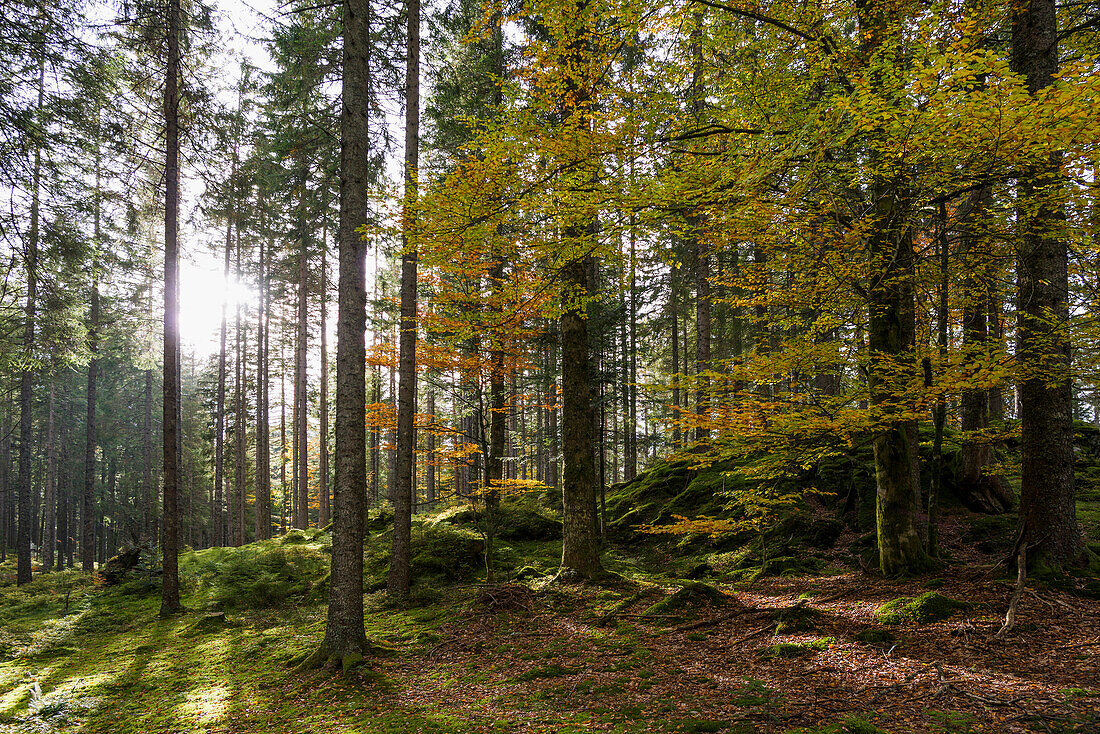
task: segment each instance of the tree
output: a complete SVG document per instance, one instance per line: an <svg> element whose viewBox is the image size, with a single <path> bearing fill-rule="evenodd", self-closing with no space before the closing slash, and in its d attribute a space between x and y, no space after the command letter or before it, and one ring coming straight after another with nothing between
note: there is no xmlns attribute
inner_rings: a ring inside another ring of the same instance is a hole
<svg viewBox="0 0 1100 734"><path fill-rule="evenodd" d="M180 368L178 211L180 197L179 184L179 152L180 0L167 0L167 61L164 102L166 151L165 176L166 185L164 222L165 242L164 272L163 401L162 406L163 446L163 535L162 542L163 564L161 615L170 615L181 610L178 581L180 458L181 437L180 432L181 409Z"/></svg>
<svg viewBox="0 0 1100 734"><path fill-rule="evenodd" d="M361 660L367 649L363 615L362 584L366 442L363 408L366 403L365 366L366 295L365 286L365 246L357 230L369 219L367 191L370 180L370 147L369 128L371 76L370 0L343 0L343 76L341 116L340 190L337 367L333 503L333 537L328 612L324 639L320 648L304 664L342 665L345 669Z"/></svg>
<svg viewBox="0 0 1100 734"><path fill-rule="evenodd" d="M1019 251L1017 264L1019 357L1023 369L1019 386L1021 409L1021 519L1023 542L1037 546L1037 553L1060 567L1078 559L1083 546L1076 516L1073 465L1073 395L1070 344L1065 328L1069 320L1068 246L1064 232L1065 214L1059 199L1063 185L1059 168L1062 154L1038 146L1019 179ZM1058 25L1054 0L1034 0L1026 5L1012 8L1012 69L1024 77L1029 95L1036 96L1053 83L1058 70Z"/></svg>
<svg viewBox="0 0 1100 734"><path fill-rule="evenodd" d="M391 597L402 600L408 596L411 579L411 517L414 503L415 481L416 430L415 426L417 369L416 359L417 323L417 240L415 232L417 224L416 208L419 155L419 126L420 104L419 95L420 7L419 0L406 0L407 23L405 124L404 191L401 281L400 362L400 391L398 396L396 478L394 497L395 516L390 570L386 589Z"/></svg>

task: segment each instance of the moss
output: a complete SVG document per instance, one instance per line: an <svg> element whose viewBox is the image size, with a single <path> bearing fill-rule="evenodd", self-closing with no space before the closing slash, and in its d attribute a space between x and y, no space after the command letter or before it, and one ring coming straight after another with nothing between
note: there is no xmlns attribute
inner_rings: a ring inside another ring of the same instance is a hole
<svg viewBox="0 0 1100 734"><path fill-rule="evenodd" d="M723 606L729 603L730 599L725 593L710 585L699 582L691 582L682 587L664 599L654 604L642 613L647 616L668 614L688 610L698 610L702 608L717 606Z"/></svg>
<svg viewBox="0 0 1100 734"><path fill-rule="evenodd" d="M807 656L826 649L835 642L834 638L826 637L806 643L778 643L761 649L758 654L765 659L789 659Z"/></svg>
<svg viewBox="0 0 1100 734"><path fill-rule="evenodd" d="M875 611L875 618L882 624L900 624L904 623L929 624L947 619L956 611L968 608L969 604L930 591L915 597L899 598L884 604Z"/></svg>
<svg viewBox="0 0 1100 734"><path fill-rule="evenodd" d="M552 678L575 674L577 670L557 664L548 664L550 665L541 666L521 674L512 679L515 682L527 682L536 680Z"/></svg>
<svg viewBox="0 0 1100 734"><path fill-rule="evenodd" d="M775 616L776 624L776 634L788 634L816 629L824 617L823 613L815 608L801 604L781 610Z"/></svg>
<svg viewBox="0 0 1100 734"><path fill-rule="evenodd" d="M971 516L962 534L961 539L964 544L971 545L985 553L1006 554L1011 551L1017 535L1019 520L1017 513L989 516L979 515Z"/></svg>
<svg viewBox="0 0 1100 734"><path fill-rule="evenodd" d="M889 734L865 719L857 715L850 715L841 721L821 727L808 729L794 729L788 730L783 734Z"/></svg>
<svg viewBox="0 0 1100 734"><path fill-rule="evenodd" d="M709 720L690 718L677 721L674 727L676 731L701 734L701 733L718 732L728 729L731 725L730 721L721 720Z"/></svg>
<svg viewBox="0 0 1100 734"><path fill-rule="evenodd" d="M854 635L854 639L860 642L871 644L893 643L897 638L891 631L872 628L860 631Z"/></svg>

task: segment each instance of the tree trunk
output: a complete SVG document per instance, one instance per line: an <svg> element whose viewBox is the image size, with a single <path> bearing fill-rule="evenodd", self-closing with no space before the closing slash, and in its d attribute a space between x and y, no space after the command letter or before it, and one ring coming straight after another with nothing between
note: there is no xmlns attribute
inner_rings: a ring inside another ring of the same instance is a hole
<svg viewBox="0 0 1100 734"><path fill-rule="evenodd" d="M56 379L52 379L50 386L48 406L47 443L47 465L44 504L44 521L41 545L42 567L44 571L50 571L54 564L56 544L56 511L57 465L57 447L55 425L55 403Z"/></svg>
<svg viewBox="0 0 1100 734"><path fill-rule="evenodd" d="M431 508L436 500L436 480L437 476L436 455L436 436L434 427L436 422L436 408L434 384L429 381L426 409L432 426L427 432L425 438L425 497L427 506Z"/></svg>
<svg viewBox="0 0 1100 734"><path fill-rule="evenodd" d="M18 524L16 540L17 562L17 586L29 583L32 579L31 547L32 511L32 490L31 453L33 438L33 426L32 417L36 304L37 298L41 171L41 148L45 141L36 141L32 171L30 222L24 257L27 282L23 344L26 363L21 372L20 385L20 431L18 493ZM44 48L39 52L38 109L43 106L45 70L44 38L39 38Z"/></svg>
<svg viewBox="0 0 1100 734"><path fill-rule="evenodd" d="M390 569L387 584L388 595L399 600L407 598L411 581L410 569L411 549L411 519L415 480L414 467L416 447L415 415L416 411L417 263L416 225L419 131L419 87L420 9L419 0L406 0L407 20L407 40L404 195L402 245L401 302L401 329L399 341L399 360L400 382L397 407L396 458L396 476L393 496L395 517Z"/></svg>
<svg viewBox="0 0 1100 734"><path fill-rule="evenodd" d="M226 430L227 334L227 296L223 299L220 329L217 390L215 402L215 423L214 506L211 513L213 524L213 543L217 546L228 545L225 500L223 496L224 476L224 439ZM227 218L226 238L224 257L223 279L228 287L229 282L233 239L232 234L233 218L231 214Z"/></svg>
<svg viewBox="0 0 1100 734"><path fill-rule="evenodd" d="M1073 397L1070 344L1065 325L1069 322L1068 249L1064 210L1059 199L1063 189L1060 171L1060 153L1051 153L1049 160L1041 160L1025 168L1018 182L1020 234L1017 273L1019 296L1018 320L1019 358L1023 376L1019 385L1021 412L1021 458L1022 462L1020 518L1025 530L1025 542L1036 546L1032 558L1063 566L1079 558L1083 544L1075 512L1075 487L1073 469ZM1059 67L1057 44L1058 32L1054 0L1035 0L1012 9L1012 70L1025 77L1032 95L1051 85Z"/></svg>
<svg viewBox="0 0 1100 734"><path fill-rule="evenodd" d="M99 310L99 297L97 284L93 280L90 321L88 335L91 358L88 366L87 389L84 491L82 497L82 522L81 545L82 569L85 573L90 573L94 570L95 510L94 486L95 480L96 430L96 400L98 369L97 351L98 347Z"/></svg>
<svg viewBox="0 0 1100 734"><path fill-rule="evenodd" d="M165 97L166 137L165 260L164 315L163 445L164 481L162 553L163 565L161 615L173 614L182 609L179 598L178 574L179 513L178 504L180 454L180 348L179 325L179 256L177 236L179 196L179 131L178 127L179 97L178 91L179 65L180 0L168 0L168 54Z"/></svg>
<svg viewBox="0 0 1100 734"><path fill-rule="evenodd" d="M260 239L258 286L256 386L256 410L255 535L257 541L271 538L271 483L269 405L268 341L269 335L269 298L267 280L267 259L270 248L270 238L266 236ZM263 201L259 205L263 212Z"/></svg>
<svg viewBox="0 0 1100 734"><path fill-rule="evenodd" d="M295 467L297 500L295 504L295 528L306 529L309 524L308 420L307 385L308 298L308 255L306 229L305 200L307 172L303 161L299 194L299 257L297 323L297 343L295 377Z"/></svg>
<svg viewBox="0 0 1100 734"><path fill-rule="evenodd" d="M319 417L319 459L318 482L319 510L318 528L329 525L330 514L328 436L329 425L328 386L329 375L328 366L327 327L328 284L327 275L327 233L323 227L322 238L321 267L320 330L320 394Z"/></svg>
<svg viewBox="0 0 1100 734"><path fill-rule="evenodd" d="M994 285L993 261L990 239L981 232L992 201L992 186L985 184L971 194L961 214L960 249L964 260L962 339L964 353L974 355L975 360L984 364L988 356L989 329L988 321ZM990 426L990 391L984 388L962 390L960 408L962 430L969 434L961 448L961 458L957 493L964 504L973 511L995 514L1005 513L1012 505L1011 491L1003 476L988 473L986 469L994 461L992 444L979 434Z"/></svg>
<svg viewBox="0 0 1100 734"><path fill-rule="evenodd" d="M356 229L367 221L370 148L368 124L370 105L370 5L368 0L343 0L343 93L341 116L338 331L337 336L337 390L336 394L334 512L330 590L325 637L315 661L329 660L347 665L357 662L368 649L364 629L362 589L363 548L363 520L362 505L365 483L366 450L364 408L366 403L365 374L366 348L365 245Z"/></svg>

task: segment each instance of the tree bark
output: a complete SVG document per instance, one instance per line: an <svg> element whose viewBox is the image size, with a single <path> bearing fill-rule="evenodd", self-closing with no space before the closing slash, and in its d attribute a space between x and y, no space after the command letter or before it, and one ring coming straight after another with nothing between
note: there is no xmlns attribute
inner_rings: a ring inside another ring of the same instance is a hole
<svg viewBox="0 0 1100 734"><path fill-rule="evenodd" d="M179 97L178 86L180 70L179 40L180 26L180 0L168 0L168 52L165 93L166 141L166 165L164 289L163 442L164 482L162 551L163 563L161 615L173 614L183 609L179 598L178 575L179 513L178 502L180 455L180 368L178 211L179 201Z"/></svg>
<svg viewBox="0 0 1100 734"><path fill-rule="evenodd" d="M962 324L963 350L981 363L985 362L990 337L988 319L993 298L991 292L994 288L993 257L988 239L982 232L983 220L992 201L992 187L984 184L970 195L961 214L960 248L963 259L963 311ZM979 434L990 426L990 390L986 388L962 390L960 405L961 428L968 436L961 448L958 494L965 505L972 510L992 514L1008 512L1012 504L1011 491L1003 476L988 473L986 469L994 461L992 444Z"/></svg>
<svg viewBox="0 0 1100 734"><path fill-rule="evenodd" d="M402 239L401 307L401 329L399 343L399 362L400 380L398 397L396 475L394 493L395 518L390 570L387 585L388 594L399 601L407 598L411 581L411 520L415 479L414 468L416 445L415 415L416 410L417 264L417 246L415 237L418 182L420 10L419 0L406 0L407 22L405 149L403 234Z"/></svg>
<svg viewBox="0 0 1100 734"><path fill-rule="evenodd" d="M329 424L329 413L328 382L329 378L327 338L328 283L327 272L327 233L323 228L322 237L321 268L320 329L320 361L319 450L318 488L319 506L318 528L328 526L330 519L329 452L328 436Z"/></svg>
<svg viewBox="0 0 1100 734"><path fill-rule="evenodd" d="M368 218L370 78L370 0L343 0L343 88L341 114L340 203L339 244L340 249L337 342L337 374L333 542L329 600L325 637L315 660L355 664L367 651L362 601L363 527L362 505L365 488L366 445L364 407L366 403L365 374L366 349L365 246L357 230Z"/></svg>
<svg viewBox="0 0 1100 734"><path fill-rule="evenodd" d="M257 334L256 389L256 411L255 536L258 541L271 538L271 479L270 446L268 345L269 335L269 298L267 280L267 259L270 248L270 236L266 233L260 240L258 284ZM263 210L262 200L259 207Z"/></svg>
<svg viewBox="0 0 1100 734"><path fill-rule="evenodd" d="M295 431L296 441L295 470L297 499L295 506L294 524L296 528L305 529L309 526L308 418L307 387L308 296L308 257L305 208L305 190L308 175L303 160L299 193L299 235L297 329L295 384Z"/></svg>
<svg viewBox="0 0 1100 734"><path fill-rule="evenodd" d="M1019 298L1018 316L1021 422L1021 457L1022 465L1020 519L1026 531L1025 542L1034 546L1032 558L1056 565L1070 564L1080 556L1083 544L1075 512L1075 483L1073 471L1073 397L1070 344L1067 331L1069 319L1068 245L1064 230L1065 212L1059 200L1063 187L1059 167L1060 155L1053 152L1047 160L1040 160L1025 168L1018 182L1020 235L1017 271ZM1012 70L1026 78L1029 92L1033 95L1052 84L1059 67L1055 0L1032 0L1026 4L1012 8Z"/></svg>
<svg viewBox="0 0 1100 734"><path fill-rule="evenodd" d="M560 322L562 350L562 413L561 428L563 460L563 555L557 578L564 581L596 579L604 574L598 547L595 495L596 469L594 452L591 359L588 329L588 302L591 296L589 274L595 227L592 219L575 216L564 224L561 235L563 247L569 258L561 268L563 290ZM574 13L566 33L562 65L564 72L561 112L563 131L581 147L590 133L590 106L592 102L588 35L592 11L589 0L576 0Z"/></svg>

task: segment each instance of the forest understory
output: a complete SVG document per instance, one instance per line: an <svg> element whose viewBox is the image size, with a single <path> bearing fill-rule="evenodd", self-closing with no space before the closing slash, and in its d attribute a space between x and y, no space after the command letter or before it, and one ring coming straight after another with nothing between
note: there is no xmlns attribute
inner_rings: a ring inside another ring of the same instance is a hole
<svg viewBox="0 0 1100 734"><path fill-rule="evenodd" d="M458 508L419 517L414 528L414 591L406 608L392 606L381 587L388 555L388 516L374 511L365 559L367 634L384 652L351 671L299 670L294 664L319 645L324 632L327 534L313 529L246 546L185 552L180 559L186 613L162 620L156 578L138 576L108 588L75 571L41 576L24 588L9 584L14 569L4 564L0 621L0 732L205 732L820 732L1095 732L1100 728L1099 617L1095 583L1028 583L1014 628L1004 641L993 638L1003 622L1014 579L1005 563L1015 516L988 517L953 508L942 520L944 566L918 578L890 581L859 560L866 536L829 518L784 525L771 537L772 559L761 574L753 540L741 546L696 535L659 543L631 532L612 532L602 556L619 578L605 585L568 586L551 581L561 548L529 510L516 506L493 552L497 583L484 583L484 549L475 511ZM1096 537L1095 503L1080 502L1082 525Z"/></svg>

